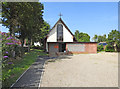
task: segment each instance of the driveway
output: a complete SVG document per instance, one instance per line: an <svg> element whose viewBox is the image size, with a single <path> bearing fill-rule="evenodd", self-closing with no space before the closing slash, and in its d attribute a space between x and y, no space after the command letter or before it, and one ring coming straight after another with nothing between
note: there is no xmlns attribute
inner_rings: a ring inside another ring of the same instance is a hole
<svg viewBox="0 0 120 89"><path fill-rule="evenodd" d="M106 53L102 52L104 53L92 54L81 54L64 57L59 60L59 59L54 62L47 62L49 63L45 65L45 69L42 78L41 83L41 87L118 87L118 53Z"/></svg>

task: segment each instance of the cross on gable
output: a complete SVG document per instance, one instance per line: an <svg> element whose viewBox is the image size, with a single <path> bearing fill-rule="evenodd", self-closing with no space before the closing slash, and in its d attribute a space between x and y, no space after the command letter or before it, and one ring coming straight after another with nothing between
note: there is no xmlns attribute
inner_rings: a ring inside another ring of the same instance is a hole
<svg viewBox="0 0 120 89"><path fill-rule="evenodd" d="M59 15L61 19L61 16L63 16L61 13Z"/></svg>

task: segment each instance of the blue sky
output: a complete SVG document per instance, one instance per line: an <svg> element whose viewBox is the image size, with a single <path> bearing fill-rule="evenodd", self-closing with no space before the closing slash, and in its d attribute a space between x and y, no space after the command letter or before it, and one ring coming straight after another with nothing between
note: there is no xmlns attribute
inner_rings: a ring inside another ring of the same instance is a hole
<svg viewBox="0 0 120 89"><path fill-rule="evenodd" d="M84 32L89 34L91 37L91 39L94 35L95 34L100 35L107 34L113 29L117 29L118 31L118 3L116 2L44 2L44 17L45 21L47 21L51 26L52 27L56 22L59 18L59 16L58 16L60 12L63 14L62 18L63 20L69 28L74 34L75 30L79 30L80 32Z"/></svg>
<svg viewBox="0 0 120 89"><path fill-rule="evenodd" d="M89 34L91 37L92 38L95 34L99 35L108 34L111 30L116 29L118 30L118 3L116 2L42 2L44 5L44 12L43 16L44 20L48 22L51 26L51 27L56 23L59 18L59 16L58 16L60 12L63 14L62 18L63 20L71 31L72 31L74 34L75 30L79 30L80 32L84 32ZM6 31L8 30L2 27L2 31Z"/></svg>

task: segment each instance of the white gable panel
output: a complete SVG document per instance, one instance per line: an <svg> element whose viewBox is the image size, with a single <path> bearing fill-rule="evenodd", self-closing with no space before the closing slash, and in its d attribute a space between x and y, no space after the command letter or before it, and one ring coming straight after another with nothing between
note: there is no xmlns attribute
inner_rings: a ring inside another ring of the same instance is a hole
<svg viewBox="0 0 120 89"><path fill-rule="evenodd" d="M71 33L64 27L66 26L63 26L63 42L73 42L73 37Z"/></svg>
<svg viewBox="0 0 120 89"><path fill-rule="evenodd" d="M58 24L62 24L63 26L63 42L73 42L73 36L72 35L67 29L60 21ZM56 24L56 29L57 29L57 25ZM57 31L57 30L56 30L56 31Z"/></svg>
<svg viewBox="0 0 120 89"><path fill-rule="evenodd" d="M50 31L50 33L48 35L47 42L57 42L57 37L56 26Z"/></svg>
<svg viewBox="0 0 120 89"><path fill-rule="evenodd" d="M63 26L63 42L73 42L73 36L72 35L61 22L58 22L54 28L52 29L48 35L47 42L57 42L57 26L58 24L62 24Z"/></svg>

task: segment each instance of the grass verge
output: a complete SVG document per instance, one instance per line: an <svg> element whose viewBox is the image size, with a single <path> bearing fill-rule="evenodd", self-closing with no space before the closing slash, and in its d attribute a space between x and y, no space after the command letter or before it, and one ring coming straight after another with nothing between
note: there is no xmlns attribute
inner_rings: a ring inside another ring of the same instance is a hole
<svg viewBox="0 0 120 89"><path fill-rule="evenodd" d="M48 55L44 52L43 51L43 50L34 49L32 50L28 53L27 51L24 55L23 58L18 60L19 59L15 59L13 62L13 64L12 64L7 67L3 69L2 70L2 81L3 79L2 83L2 87L10 87L14 82L15 84L15 82L23 72L29 68L37 59L38 56L44 56Z"/></svg>

